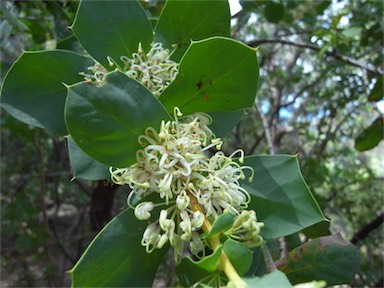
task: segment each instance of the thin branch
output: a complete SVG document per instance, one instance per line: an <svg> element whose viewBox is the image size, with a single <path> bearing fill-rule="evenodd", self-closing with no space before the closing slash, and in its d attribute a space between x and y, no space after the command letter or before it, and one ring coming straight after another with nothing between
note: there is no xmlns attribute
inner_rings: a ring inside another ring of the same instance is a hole
<svg viewBox="0 0 384 288"><path fill-rule="evenodd" d="M382 213L379 215L374 219L366 225L359 230L353 237L351 241L351 243L355 244L367 237L369 234L371 232L380 226L384 221L384 213Z"/></svg>
<svg viewBox="0 0 384 288"><path fill-rule="evenodd" d="M35 134L33 139L33 143L35 147L38 158L38 170L40 179L39 184L39 200L41 209L43 225L47 232L49 231L49 227L46 203L45 199L46 187L44 161L44 156L40 141L39 129ZM47 241L44 241L44 250L46 259L48 263L52 263L52 257ZM57 286L57 282L55 276L52 275L52 273L48 273L46 277L48 282L50 286Z"/></svg>
<svg viewBox="0 0 384 288"><path fill-rule="evenodd" d="M266 138L266 140L269 150L270 154L273 155L275 154L275 150L273 144L271 136L271 134L267 120L263 112L262 111L258 98L256 98L255 103L256 108L258 111L260 115L262 122Z"/></svg>
<svg viewBox="0 0 384 288"><path fill-rule="evenodd" d="M60 238L57 232L55 225L51 219L48 220L49 227L52 232L55 239L57 245L60 250L66 259L70 261L73 265L74 263L75 265L76 261L69 253L65 248L62 243L61 244Z"/></svg>
<svg viewBox="0 0 384 288"><path fill-rule="evenodd" d="M258 40L254 40L246 44L250 46L255 47L265 44L277 44L288 45L308 49L315 51L321 51L322 47L313 44L307 43L302 43L281 39L262 39ZM342 55L332 51L325 51L325 55L329 56L355 67L361 68L373 74L381 76L383 75L383 72L378 69L372 68L368 66L370 64L362 63L354 59L344 55Z"/></svg>

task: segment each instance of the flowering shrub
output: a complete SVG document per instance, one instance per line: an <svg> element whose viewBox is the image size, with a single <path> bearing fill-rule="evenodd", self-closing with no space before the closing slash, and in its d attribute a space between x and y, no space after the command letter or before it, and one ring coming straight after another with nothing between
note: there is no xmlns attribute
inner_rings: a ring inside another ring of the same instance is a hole
<svg viewBox="0 0 384 288"><path fill-rule="evenodd" d="M53 135L67 136L69 145L69 156L74 176L90 180L108 179L119 185L128 185L132 191L127 199L128 207L107 224L91 243L71 271L73 287L126 287L151 286L157 270L169 248L173 247L179 281L182 286L273 287L290 287L294 284L324 279L328 285L347 283L353 278L358 266L358 256L355 247L337 235L328 236L328 224L301 175L295 155L258 155L246 156L240 148L228 156L221 151L222 137L231 129L243 110L253 106L258 85L259 72L256 50L230 39L230 16L228 3L224 1L201 1L198 5L192 1L167 1L153 27L139 1L81 1L71 31L87 53L81 54L64 50L25 52L16 62L5 77L1 98L1 106L16 118L30 125L43 128ZM295 247L282 245L288 235L299 243ZM310 282L310 287L323 286L323 282ZM312 240L302 243L298 234Z"/></svg>

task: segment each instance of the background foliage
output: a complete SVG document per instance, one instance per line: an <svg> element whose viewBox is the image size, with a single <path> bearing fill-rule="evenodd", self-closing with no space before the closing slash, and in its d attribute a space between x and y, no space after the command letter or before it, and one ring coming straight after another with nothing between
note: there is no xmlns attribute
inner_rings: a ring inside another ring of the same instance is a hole
<svg viewBox="0 0 384 288"><path fill-rule="evenodd" d="M382 79L383 7L380 1L240 1L243 9L232 17L232 37L254 47L258 46L262 80L255 108L248 111L226 140L228 152L241 147L249 154L268 153L281 153L298 154L305 178L328 217L333 219L331 230L340 232L348 239L359 246L362 258L360 271L352 286L382 287L382 260L383 254L382 223L383 219L382 184L382 144L366 153L360 151L375 147L382 137L382 115L376 102L382 99ZM2 280L5 286L60 286L69 285L65 271L72 267L96 232L121 209L128 191L123 187L116 191L105 183L79 180L69 181L73 175L69 169L64 138L51 137L38 129L27 127L1 110L1 170ZM0 29L2 54L1 63L2 78L23 49L33 50L59 48L80 49L72 40L71 31L66 28L72 24L78 2L66 1L3 1L1 5L2 15ZM164 4L160 1L143 2L147 12L155 18ZM158 285L170 286L173 280L159 271Z"/></svg>

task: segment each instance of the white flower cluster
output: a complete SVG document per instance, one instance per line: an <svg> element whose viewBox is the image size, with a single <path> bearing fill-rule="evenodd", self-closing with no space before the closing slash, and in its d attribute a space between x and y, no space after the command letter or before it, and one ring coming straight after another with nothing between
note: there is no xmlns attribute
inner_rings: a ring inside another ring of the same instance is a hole
<svg viewBox="0 0 384 288"><path fill-rule="evenodd" d="M139 42L138 52L132 54L130 59L128 56L120 56L121 66L115 60L108 56L107 58L110 66L115 68L116 70L124 72L127 76L136 80L144 85L148 90L152 92L154 96L158 97L165 89L176 77L178 73L178 64L170 59L172 52L162 47L162 43L152 43L150 51L147 53L143 50ZM110 72L99 63L95 63L95 65L88 68L92 74L81 73L85 78L85 80L94 83L100 87L106 83L106 75Z"/></svg>
<svg viewBox="0 0 384 288"><path fill-rule="evenodd" d="M198 232L206 219L212 222L223 213L228 211L236 215L246 208L250 200L248 192L239 185L239 179L246 179L243 170L250 169L253 177L253 169L247 166L242 166L233 160L234 156L240 154L239 163L243 162L243 151L239 149L227 158L221 150L209 158L207 150L214 147L219 151L223 142L215 136L207 126L211 121L208 115L200 113L179 119L182 115L179 109L175 107L175 120L161 123L160 133L151 127L146 129L145 134L138 137L143 149L137 151L136 156L137 162L128 168L110 169L113 182L121 185L128 184L133 191L128 198L128 204L132 207L132 197L134 196L140 199L148 194L155 193L159 194L159 203L147 202L142 202L135 207L135 214L138 219L151 221L151 212L155 207L166 206L160 213L158 219L149 224L143 235L142 244L150 252L157 248L162 248L164 244L168 242L174 247L176 261L181 258L185 245L189 246L191 253L197 256L203 256L206 244L200 237ZM197 204L200 209L191 209L191 203Z"/></svg>

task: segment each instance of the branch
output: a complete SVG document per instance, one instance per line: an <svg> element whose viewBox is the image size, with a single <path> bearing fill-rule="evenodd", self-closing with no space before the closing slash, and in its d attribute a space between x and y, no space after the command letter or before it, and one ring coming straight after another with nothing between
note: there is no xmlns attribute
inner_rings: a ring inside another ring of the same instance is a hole
<svg viewBox="0 0 384 288"><path fill-rule="evenodd" d="M362 240L369 235L370 232L374 230L381 225L384 221L384 213L382 213L379 215L373 220L359 230L353 237L351 241L351 243L355 244Z"/></svg>
<svg viewBox="0 0 384 288"><path fill-rule="evenodd" d="M260 115L262 122L269 150L271 155L274 155L275 153L274 145L273 144L269 127L266 117L265 117L260 105L260 104L257 97L255 101L255 105Z"/></svg>
<svg viewBox="0 0 384 288"><path fill-rule="evenodd" d="M281 39L262 39L258 40L254 40L246 44L250 46L255 47L265 44L277 44L288 45L308 49L315 51L319 51L323 48L316 45L308 43L302 43ZM366 66L369 64L362 63L354 59L337 53L332 51L325 51L325 55L329 56L355 67L361 68L373 74L381 76L383 75L383 72L378 69L373 68Z"/></svg>

